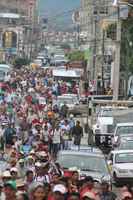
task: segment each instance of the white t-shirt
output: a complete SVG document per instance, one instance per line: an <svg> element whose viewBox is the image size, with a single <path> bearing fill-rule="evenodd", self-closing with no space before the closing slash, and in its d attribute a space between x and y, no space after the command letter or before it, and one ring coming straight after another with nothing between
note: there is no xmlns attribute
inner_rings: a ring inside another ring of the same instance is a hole
<svg viewBox="0 0 133 200"><path fill-rule="evenodd" d="M27 82L28 81L24 80L22 81L21 82L22 86L25 87L27 86Z"/></svg>
<svg viewBox="0 0 133 200"><path fill-rule="evenodd" d="M49 140L49 131L47 130L43 130L43 138L45 141L46 142L50 141Z"/></svg>
<svg viewBox="0 0 133 200"><path fill-rule="evenodd" d="M56 144L60 144L61 130L60 129L58 130L55 129L54 133L53 131L53 143Z"/></svg>

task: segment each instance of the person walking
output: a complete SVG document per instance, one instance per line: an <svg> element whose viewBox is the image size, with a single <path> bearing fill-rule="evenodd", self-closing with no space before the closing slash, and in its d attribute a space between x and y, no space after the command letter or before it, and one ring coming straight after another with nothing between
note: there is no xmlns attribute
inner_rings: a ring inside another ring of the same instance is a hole
<svg viewBox="0 0 133 200"><path fill-rule="evenodd" d="M116 194L114 192L110 191L110 187L108 183L106 182L102 182L101 187L102 193L101 191L100 199L103 200L116 200L117 198Z"/></svg>
<svg viewBox="0 0 133 200"><path fill-rule="evenodd" d="M74 138L74 145L77 145L78 147L78 149L80 149L81 139L83 136L83 129L80 124L80 121L77 121L75 126L74 126L72 131L72 135Z"/></svg>
<svg viewBox="0 0 133 200"><path fill-rule="evenodd" d="M53 129L53 139L52 137L53 141L53 155L55 159L60 148L60 144L61 134L61 130L59 126L57 125L55 129L54 131Z"/></svg>
<svg viewBox="0 0 133 200"><path fill-rule="evenodd" d="M16 135L16 131L15 130L12 126L12 124L9 124L7 128L5 129L4 133L4 137L6 146L11 146L13 143L13 136Z"/></svg>

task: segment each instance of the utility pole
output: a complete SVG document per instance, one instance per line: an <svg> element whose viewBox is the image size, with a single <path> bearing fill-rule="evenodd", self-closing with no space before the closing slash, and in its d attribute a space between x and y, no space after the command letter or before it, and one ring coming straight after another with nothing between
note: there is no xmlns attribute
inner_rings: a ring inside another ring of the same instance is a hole
<svg viewBox="0 0 133 200"><path fill-rule="evenodd" d="M102 35L103 33L102 38L102 71L101 75L102 83L102 95L104 92L104 64L105 50L105 31L103 28L103 32Z"/></svg>
<svg viewBox="0 0 133 200"><path fill-rule="evenodd" d="M96 73L95 75L96 69L96 52L97 38L97 19L95 18L94 24L95 22L94 33L94 41L93 54L93 69L92 67L93 72L92 75L94 81L96 77L95 78Z"/></svg>
<svg viewBox="0 0 133 200"><path fill-rule="evenodd" d="M114 71L113 78L113 100L118 100L119 94L119 89L120 73L120 58L121 42L121 36L122 22L120 18L120 8L118 5L118 14L117 27L117 31L116 46L115 61Z"/></svg>
<svg viewBox="0 0 133 200"><path fill-rule="evenodd" d="M78 22L77 27L77 36L78 34L77 39L77 45L79 49L80 46L80 26Z"/></svg>

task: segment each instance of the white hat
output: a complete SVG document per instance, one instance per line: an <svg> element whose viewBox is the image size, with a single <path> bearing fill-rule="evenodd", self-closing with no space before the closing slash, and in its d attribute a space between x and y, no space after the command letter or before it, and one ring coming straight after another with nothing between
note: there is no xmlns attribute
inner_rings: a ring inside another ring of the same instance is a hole
<svg viewBox="0 0 133 200"><path fill-rule="evenodd" d="M24 159L21 159L20 158L19 163L24 163Z"/></svg>
<svg viewBox="0 0 133 200"><path fill-rule="evenodd" d="M75 116L72 114L70 114L70 118L73 118Z"/></svg>
<svg viewBox="0 0 133 200"><path fill-rule="evenodd" d="M38 151L38 156L45 157L47 156L47 153L44 151L40 151L39 153Z"/></svg>
<svg viewBox="0 0 133 200"><path fill-rule="evenodd" d="M8 177L6 178L11 177L10 171L7 170L3 172L2 177Z"/></svg>
<svg viewBox="0 0 133 200"><path fill-rule="evenodd" d="M15 167L14 167L10 169L10 172L18 172L18 169Z"/></svg>
<svg viewBox="0 0 133 200"><path fill-rule="evenodd" d="M30 152L30 154L35 154L35 150L32 149Z"/></svg>
<svg viewBox="0 0 133 200"><path fill-rule="evenodd" d="M65 186L61 184L58 184L54 186L53 191L54 192L61 192L59 193L63 194L67 193L67 190Z"/></svg>
<svg viewBox="0 0 133 200"><path fill-rule="evenodd" d="M30 88L29 87L28 92L34 92L35 91L34 88Z"/></svg>
<svg viewBox="0 0 133 200"><path fill-rule="evenodd" d="M36 162L35 165L35 167L41 167L43 165L39 162Z"/></svg>
<svg viewBox="0 0 133 200"><path fill-rule="evenodd" d="M34 157L30 155L26 158L29 159L35 160L34 159Z"/></svg>
<svg viewBox="0 0 133 200"><path fill-rule="evenodd" d="M16 180L16 185L17 187L21 187L25 185L24 180L20 178Z"/></svg>

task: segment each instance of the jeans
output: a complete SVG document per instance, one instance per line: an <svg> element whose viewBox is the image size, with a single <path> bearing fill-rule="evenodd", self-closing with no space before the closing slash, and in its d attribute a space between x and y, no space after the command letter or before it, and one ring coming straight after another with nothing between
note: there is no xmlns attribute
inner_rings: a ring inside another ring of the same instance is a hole
<svg viewBox="0 0 133 200"><path fill-rule="evenodd" d="M60 148L60 144L58 143L53 143L53 155L56 156Z"/></svg>

